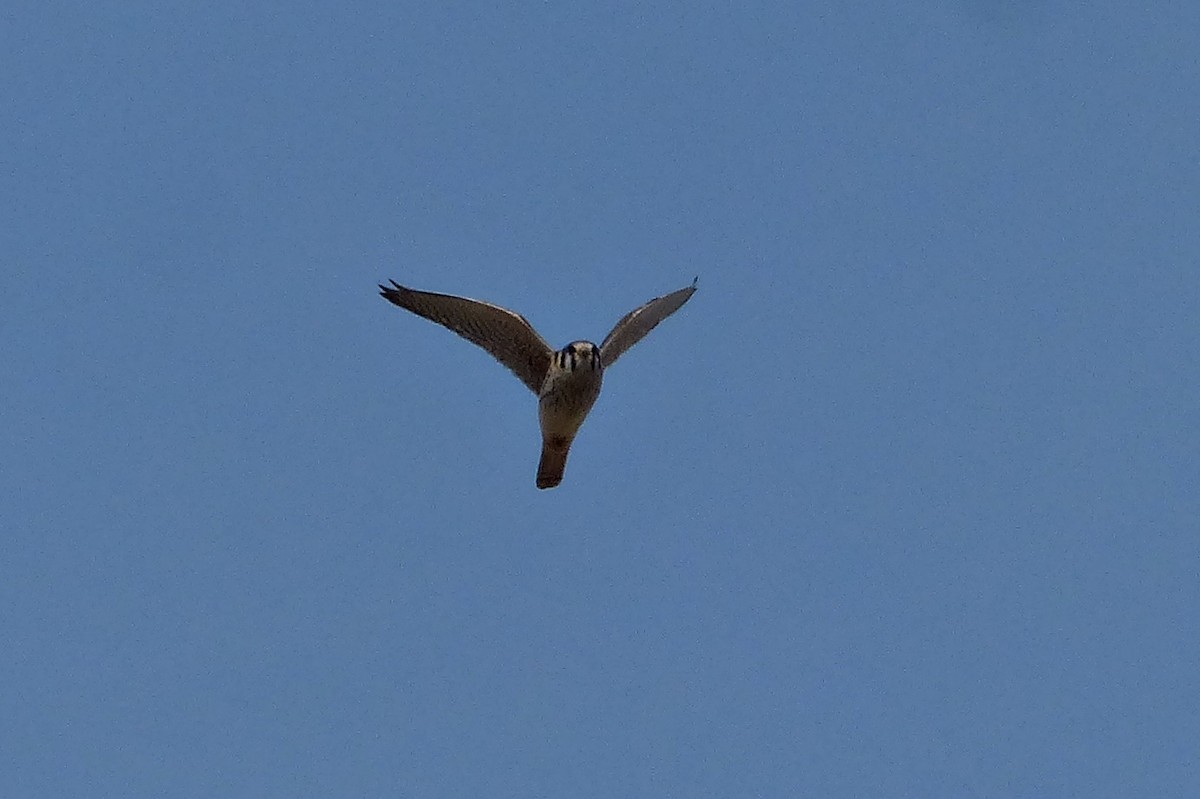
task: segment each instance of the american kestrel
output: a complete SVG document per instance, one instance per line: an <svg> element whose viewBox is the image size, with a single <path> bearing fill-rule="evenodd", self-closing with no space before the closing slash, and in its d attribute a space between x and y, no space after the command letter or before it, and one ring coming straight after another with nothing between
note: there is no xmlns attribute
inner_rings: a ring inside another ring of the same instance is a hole
<svg viewBox="0 0 1200 799"><path fill-rule="evenodd" d="M522 315L498 306L472 299L411 289L390 281L391 286L379 285L381 295L393 304L440 324L484 349L514 374L539 397L539 415L543 444L535 485L540 489L556 487L562 480L568 453L578 431L599 394L604 370L661 322L689 300L696 289L696 279L692 285L649 301L621 318L599 346L589 341L575 341L555 352Z"/></svg>

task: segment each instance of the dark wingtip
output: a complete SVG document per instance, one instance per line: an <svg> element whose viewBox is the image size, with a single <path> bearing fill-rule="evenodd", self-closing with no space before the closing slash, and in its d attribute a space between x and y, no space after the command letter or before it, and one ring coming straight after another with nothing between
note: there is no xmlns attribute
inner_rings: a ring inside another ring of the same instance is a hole
<svg viewBox="0 0 1200 799"><path fill-rule="evenodd" d="M697 286L698 282L698 276L699 275L695 276L693 282L692 287L694 290Z"/></svg>
<svg viewBox="0 0 1200 799"><path fill-rule="evenodd" d="M377 284L380 291L380 295L389 300L395 302L395 296L404 288L393 280L388 280L392 285L391 287L381 284Z"/></svg>

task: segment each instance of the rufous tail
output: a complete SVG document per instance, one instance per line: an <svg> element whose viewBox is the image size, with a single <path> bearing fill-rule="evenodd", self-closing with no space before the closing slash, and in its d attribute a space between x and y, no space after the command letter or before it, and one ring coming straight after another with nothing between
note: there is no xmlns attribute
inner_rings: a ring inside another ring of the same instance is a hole
<svg viewBox="0 0 1200 799"><path fill-rule="evenodd" d="M536 484L539 489L553 488L561 483L563 477L571 441L545 440L537 472Z"/></svg>

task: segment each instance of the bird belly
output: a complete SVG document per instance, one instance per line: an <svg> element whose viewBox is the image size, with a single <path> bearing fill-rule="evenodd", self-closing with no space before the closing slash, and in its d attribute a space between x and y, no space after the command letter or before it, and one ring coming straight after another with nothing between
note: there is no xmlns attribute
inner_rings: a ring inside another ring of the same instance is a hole
<svg viewBox="0 0 1200 799"><path fill-rule="evenodd" d="M539 417L544 440L569 444L582 424L598 396L603 376L597 372L580 372L562 374L548 381L539 400Z"/></svg>

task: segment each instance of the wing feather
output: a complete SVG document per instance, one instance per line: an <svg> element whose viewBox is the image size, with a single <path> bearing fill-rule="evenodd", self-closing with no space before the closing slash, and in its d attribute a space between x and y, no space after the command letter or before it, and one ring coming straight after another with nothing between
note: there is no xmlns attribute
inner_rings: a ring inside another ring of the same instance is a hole
<svg viewBox="0 0 1200 799"><path fill-rule="evenodd" d="M600 348L602 362L605 368L610 367L621 355L644 337L657 325L685 304L696 291L697 278L692 285L663 296L651 300L620 319L604 340Z"/></svg>
<svg viewBox="0 0 1200 799"><path fill-rule="evenodd" d="M414 290L390 281L391 286L379 285L381 296L398 306L443 326L484 349L511 371L537 395L540 391L554 351L524 317L512 311L489 303L457 296Z"/></svg>

